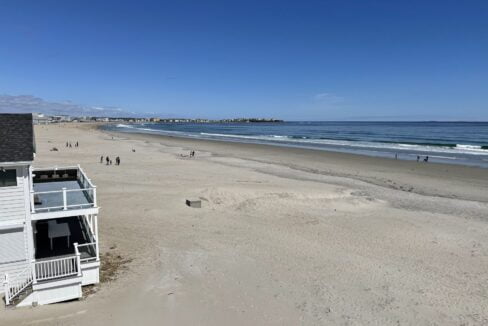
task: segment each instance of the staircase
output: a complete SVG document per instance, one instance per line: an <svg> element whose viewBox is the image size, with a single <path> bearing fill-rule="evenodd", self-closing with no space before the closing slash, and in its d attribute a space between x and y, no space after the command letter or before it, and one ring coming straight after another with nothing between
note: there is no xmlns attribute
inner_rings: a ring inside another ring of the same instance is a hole
<svg viewBox="0 0 488 326"><path fill-rule="evenodd" d="M81 260L81 255L78 249L78 244L75 242L75 255L67 256L63 256L52 259L32 260L31 264L21 272L13 275L5 274L4 286L5 300L6 306L22 306L36 303L43 304L58 302L81 297L81 285L82 281ZM55 282L62 282L73 278L77 279L71 283L59 285ZM29 297L35 291L35 302L32 301L33 295ZM63 287L63 291L59 291L59 286Z"/></svg>
<svg viewBox="0 0 488 326"><path fill-rule="evenodd" d="M29 286L17 294L17 295L10 299L10 301L9 305L6 306L8 307L14 307L19 303L21 302L26 298L33 292L32 285L29 285Z"/></svg>
<svg viewBox="0 0 488 326"><path fill-rule="evenodd" d="M29 266L20 273L16 274L14 277L10 278L8 274L5 274L4 288L5 296L5 300L6 306L15 305L21 301L31 293L32 293L32 285L33 281L32 272L32 268Z"/></svg>

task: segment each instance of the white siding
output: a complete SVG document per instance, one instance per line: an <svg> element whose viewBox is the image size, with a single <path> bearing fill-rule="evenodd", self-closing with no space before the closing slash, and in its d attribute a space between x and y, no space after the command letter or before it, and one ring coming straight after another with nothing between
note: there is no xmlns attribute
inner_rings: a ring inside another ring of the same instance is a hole
<svg viewBox="0 0 488 326"><path fill-rule="evenodd" d="M22 272L28 265L25 247L25 231L24 227L12 229L0 230L0 276L2 281L3 281L5 273L9 273L9 277L13 277L18 273ZM0 292L3 292L3 287L0 287Z"/></svg>
<svg viewBox="0 0 488 326"><path fill-rule="evenodd" d="M24 175L26 169L19 167L17 169L17 186L11 187L0 187L0 222L6 221L19 220L25 221L26 217L26 201L30 201L28 197L26 199L25 188L28 176Z"/></svg>
<svg viewBox="0 0 488 326"><path fill-rule="evenodd" d="M30 214L29 210L30 204L29 191L29 181L28 168L20 166L16 168L17 172L17 186L11 187L0 187L0 223L4 225L0 230L0 280L2 283L6 272L11 278L28 267L28 239L27 235L31 228L29 227L30 221ZM9 228L4 226L13 223L22 225L25 223L24 227ZM3 293L3 286L0 286L0 293Z"/></svg>

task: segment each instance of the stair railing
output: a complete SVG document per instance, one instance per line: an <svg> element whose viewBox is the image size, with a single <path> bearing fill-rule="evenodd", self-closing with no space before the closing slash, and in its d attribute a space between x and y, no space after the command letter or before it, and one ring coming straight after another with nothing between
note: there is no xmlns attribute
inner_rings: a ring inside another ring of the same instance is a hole
<svg viewBox="0 0 488 326"><path fill-rule="evenodd" d="M6 273L5 275L4 284L5 299L6 305L8 305L28 287L32 284L33 280L32 271L30 266L21 272L11 277Z"/></svg>

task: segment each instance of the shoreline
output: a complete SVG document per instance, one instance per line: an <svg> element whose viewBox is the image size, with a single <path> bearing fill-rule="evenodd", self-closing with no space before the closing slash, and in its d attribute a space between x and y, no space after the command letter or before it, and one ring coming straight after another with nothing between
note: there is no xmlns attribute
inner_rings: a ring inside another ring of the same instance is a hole
<svg viewBox="0 0 488 326"><path fill-rule="evenodd" d="M378 157L352 153L347 153L316 149L249 143L191 138L146 133L113 131L104 129L104 125L95 126L101 132L123 138L145 141L149 139L153 141L170 142L172 146L177 146L193 150L212 152L216 155L224 152L228 156L264 163L280 164L292 169L318 174L355 179L387 188L436 197L451 198L488 202L488 194L484 194L488 186L488 169L480 167L455 164L430 162L426 163L407 160L396 160L392 158ZM445 188L428 188L429 178L438 180L444 179L447 188L450 180L465 182L473 187L469 193L452 192ZM287 162L275 160L278 155L286 155L291 160ZM300 158L305 157L314 164L301 164ZM348 162L349 167L344 170L341 166L344 161ZM256 153L259 155L250 156ZM389 176L386 180L385 175Z"/></svg>
<svg viewBox="0 0 488 326"><path fill-rule="evenodd" d="M406 140L402 142L366 140L352 140L327 138L301 137L283 135L279 136L254 134L229 134L218 131L204 131L200 130L194 131L183 128L173 130L172 128L159 130L156 122L153 128L139 128L130 124L124 128L112 127L116 124L107 124L101 128L114 132L148 134L171 137L205 140L211 140L238 143L261 144L289 148L298 148L359 155L372 157L391 158L408 161L423 162L427 156L429 163L437 163L476 167L488 169L488 146L457 144L453 142L441 143L410 142ZM320 143L321 139L325 139L325 143ZM307 140L302 142L302 138L306 138ZM280 138L278 142L274 137ZM471 152L466 150L470 148ZM310 142L308 140L315 140Z"/></svg>

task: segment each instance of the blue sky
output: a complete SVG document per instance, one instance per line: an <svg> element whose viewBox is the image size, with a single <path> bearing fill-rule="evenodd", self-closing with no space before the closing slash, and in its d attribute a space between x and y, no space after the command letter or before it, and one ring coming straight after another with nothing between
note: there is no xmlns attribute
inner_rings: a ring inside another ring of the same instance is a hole
<svg viewBox="0 0 488 326"><path fill-rule="evenodd" d="M162 116L176 116L218 118L253 116L301 120L373 119L378 120L488 120L488 1L221 1L154 1L4 1L0 1L0 95L32 95L47 101L104 107L117 107L141 113L154 112Z"/></svg>

